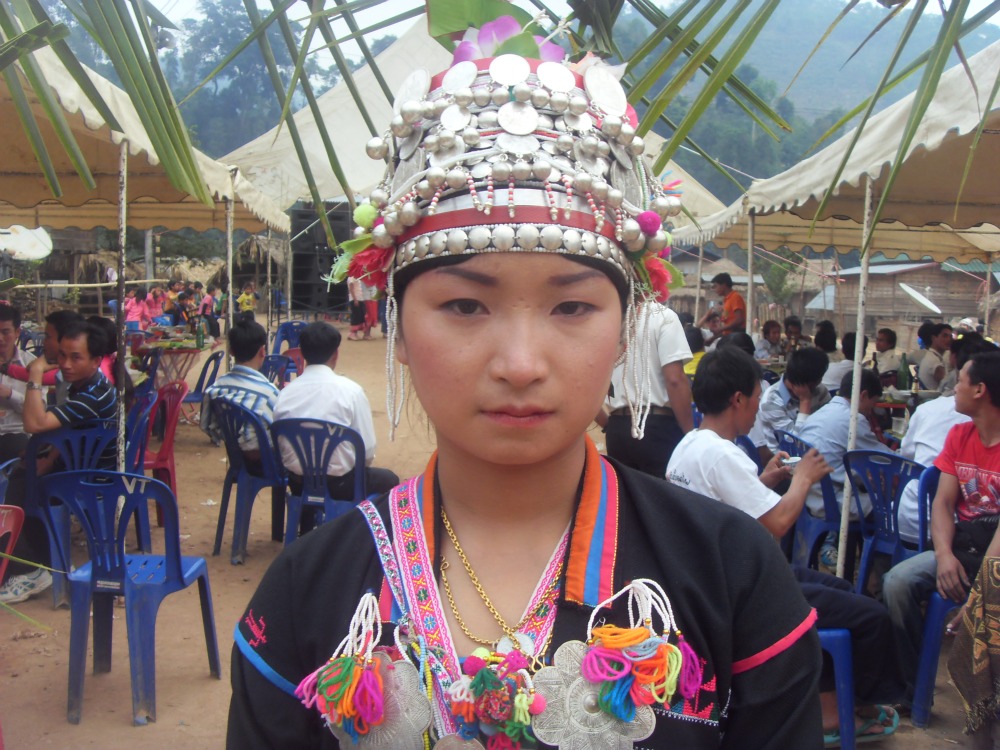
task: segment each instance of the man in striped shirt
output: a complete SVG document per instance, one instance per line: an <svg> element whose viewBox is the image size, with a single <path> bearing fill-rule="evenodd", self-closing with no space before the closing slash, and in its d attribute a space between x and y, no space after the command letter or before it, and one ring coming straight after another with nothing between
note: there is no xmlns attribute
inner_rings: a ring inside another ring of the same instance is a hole
<svg viewBox="0 0 1000 750"><path fill-rule="evenodd" d="M205 392L201 410L201 428L218 443L222 437L210 404L213 399L221 399L243 406L258 415L267 426L273 421L273 411L279 391L260 371L266 353L267 335L265 330L260 324L250 320L241 320L234 325L228 335L230 350L234 357L236 364L230 372L220 377ZM252 461L259 458L259 448L254 434L248 430L240 437L240 446L247 458Z"/></svg>

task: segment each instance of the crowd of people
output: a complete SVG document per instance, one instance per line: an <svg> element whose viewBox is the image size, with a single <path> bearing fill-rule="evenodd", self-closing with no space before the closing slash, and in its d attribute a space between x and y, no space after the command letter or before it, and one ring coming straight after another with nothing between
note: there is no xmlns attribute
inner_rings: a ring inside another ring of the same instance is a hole
<svg viewBox="0 0 1000 750"><path fill-rule="evenodd" d="M204 321L209 335L217 338L220 334L219 319L227 315L228 293L225 285L210 284L206 287L201 281L186 282L174 279L164 287L154 286L147 290L144 286L127 288L124 305L124 317L127 329L146 330L152 325L169 326L185 326L195 321ZM258 298L253 282L247 282L242 293L236 300L240 316L252 319Z"/></svg>

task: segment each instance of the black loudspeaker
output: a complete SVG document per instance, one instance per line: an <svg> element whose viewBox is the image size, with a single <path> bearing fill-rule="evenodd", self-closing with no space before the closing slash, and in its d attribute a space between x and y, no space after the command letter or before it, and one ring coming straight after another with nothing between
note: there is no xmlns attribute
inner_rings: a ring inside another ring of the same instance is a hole
<svg viewBox="0 0 1000 750"><path fill-rule="evenodd" d="M317 211L313 204L300 204L291 210L292 242L292 266L291 270L292 290L292 311L330 313L345 310L347 305L346 284L329 285L320 277L328 274L336 256L329 246ZM324 206L337 243L351 238L350 213L348 203L337 203Z"/></svg>

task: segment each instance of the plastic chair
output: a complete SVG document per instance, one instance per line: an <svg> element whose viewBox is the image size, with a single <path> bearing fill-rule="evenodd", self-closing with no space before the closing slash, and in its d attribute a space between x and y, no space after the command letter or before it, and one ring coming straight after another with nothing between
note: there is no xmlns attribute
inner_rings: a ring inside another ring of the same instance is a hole
<svg viewBox="0 0 1000 750"><path fill-rule="evenodd" d="M232 564L242 564L245 560L252 506L257 495L263 488L272 488L272 541L282 541L286 485L285 473L278 456L271 443L269 430L257 414L237 404L216 398L210 401L213 413L222 434L228 456L229 468L225 477L213 553L219 555L232 488L236 484L236 501L231 558ZM249 466L238 440L245 430L254 435L260 450L260 466Z"/></svg>
<svg viewBox="0 0 1000 750"><path fill-rule="evenodd" d="M762 379L766 381L770 385L772 385L780 380L780 375L772 370L764 369L762 372Z"/></svg>
<svg viewBox="0 0 1000 750"><path fill-rule="evenodd" d="M934 590L928 599L924 624L920 656L912 705L911 721L917 728L926 728L929 723L944 628L949 614L964 603L946 599Z"/></svg>
<svg viewBox="0 0 1000 750"><path fill-rule="evenodd" d="M839 537L840 531L840 508L832 479L827 475L821 481L824 509L824 517L813 516L805 506L796 522L792 558L793 564L803 567L817 567L816 561L820 540L830 532ZM791 456L803 456L813 447L797 436L782 430L774 430L779 450L786 451ZM849 539L860 534L860 522L851 520L848 527ZM850 579L854 567L852 558L845 563L845 574Z"/></svg>
<svg viewBox="0 0 1000 750"><path fill-rule="evenodd" d="M59 472L85 469L114 468L114 446L117 440L117 430L114 422L107 421L80 428L65 427L33 435L29 441L24 454L25 488L24 508L26 515L40 518L45 522L49 534L51 557L56 561L63 552L69 557L70 541L69 519L62 514L56 513L56 521L52 522L42 510L38 500L40 478L37 473L37 459L39 451L43 446L50 445L59 453L65 468ZM53 607L59 607L69 604L65 573L52 573ZM140 528L140 546L149 536L147 519L145 531Z"/></svg>
<svg viewBox="0 0 1000 750"><path fill-rule="evenodd" d="M152 388L155 389L155 382L162 355L162 349L158 348L151 348L143 355L139 365L139 369L146 373Z"/></svg>
<svg viewBox="0 0 1000 750"><path fill-rule="evenodd" d="M899 536L898 521L898 510L900 497L906 485L912 480L917 479L926 468L922 465L897 455L873 450L856 450L845 453L844 460L845 475L852 488L859 516L863 543L860 568L856 583L856 593L861 594L865 593L875 554L885 554L890 556L892 566L912 556L918 552L904 546ZM870 517L865 519L859 494L862 490L866 491L872 506Z"/></svg>
<svg viewBox="0 0 1000 750"><path fill-rule="evenodd" d="M821 648L832 656L834 669L835 689L838 705L838 717L841 750L852 750L856 747L855 726L853 667L850 630L845 629L818 629Z"/></svg>
<svg viewBox="0 0 1000 750"><path fill-rule="evenodd" d="M294 368L295 364L293 360L287 356L279 354L273 354L265 356L260 370L261 374L277 387L282 388L286 379L286 375L290 369Z"/></svg>
<svg viewBox="0 0 1000 750"><path fill-rule="evenodd" d="M924 551L931 548L930 529L930 518L931 510L941 473L937 467L932 465L926 468L921 475L918 484L918 526L919 530L918 551Z"/></svg>
<svg viewBox="0 0 1000 750"><path fill-rule="evenodd" d="M698 410L696 405L692 401L691 410L692 408L693 428L698 429L702 423L703 417L702 413Z"/></svg>
<svg viewBox="0 0 1000 750"><path fill-rule="evenodd" d="M280 447L287 444L295 454L302 472L302 494L296 495L289 492L286 500L285 545L292 543L298 536L303 506L321 509L323 516L322 522L330 520L349 511L365 498L365 448L361 436L351 428L328 421L305 418L289 418L275 421L271 426L271 433L280 458ZM327 468L335 450L345 442L354 447L354 485L352 498L334 498L330 495L327 483Z"/></svg>
<svg viewBox="0 0 1000 750"><path fill-rule="evenodd" d="M17 458L13 458L0 465L0 505L4 505L10 474L21 462L21 459ZM0 576L1 581L3 576Z"/></svg>
<svg viewBox="0 0 1000 750"><path fill-rule="evenodd" d="M151 389L136 394L134 402L126 416L126 441L125 472L139 474L144 474L144 463L150 430L150 417L157 402L158 394ZM140 506L137 510L136 523L137 521L138 546L141 551L148 552L152 551L148 510L148 506Z"/></svg>
<svg viewBox="0 0 1000 750"><path fill-rule="evenodd" d="M273 355L281 354L281 347L283 342L287 342L289 348L298 348L301 331L308 325L305 321L298 320L296 321L287 321L279 325L276 332L272 352Z"/></svg>
<svg viewBox="0 0 1000 750"><path fill-rule="evenodd" d="M93 604L94 633L93 637L94 673L111 671L112 625L115 597L123 595L131 672L133 724L141 725L156 718L155 689L155 627L158 608L165 597L197 581L210 671L215 678L222 677L207 566L203 557L181 557L177 504L173 495L164 483L139 475L105 471L76 471L49 475L42 483L41 503L50 516L56 501L79 521L86 536L90 560L68 574L72 596L67 717L70 723L80 723L88 634ZM125 539L131 515L149 500L154 500L164 521L164 555L125 553ZM60 550L60 563L69 570L70 560L66 550ZM119 521L117 511L118 500L124 500Z"/></svg>
<svg viewBox="0 0 1000 750"><path fill-rule="evenodd" d="M224 351L220 350L211 354L207 359L199 375L195 388L184 397L182 403L183 417L190 423L194 423L199 413L205 390L214 384L217 378L221 363L225 355Z"/></svg>
<svg viewBox="0 0 1000 750"><path fill-rule="evenodd" d="M0 541L7 534L7 538L3 551L6 555L12 555L24 521L24 510L18 506L0 504ZM3 580L9 560L5 557L0 557L0 581Z"/></svg>
<svg viewBox="0 0 1000 750"><path fill-rule="evenodd" d="M146 449L143 467L145 471L152 471L152 476L168 485L176 498L176 472L174 456L174 445L176 430L180 414L182 402L188 391L187 382L176 380L163 385L158 391L157 408L164 408L163 437L159 450ZM154 425L150 421L150 433Z"/></svg>
<svg viewBox="0 0 1000 750"><path fill-rule="evenodd" d="M284 355L292 360L295 370L293 374L290 367L286 372L286 380L290 380L292 374L301 375L304 371L306 364L300 348L294 347L285 350Z"/></svg>
<svg viewBox="0 0 1000 750"><path fill-rule="evenodd" d="M738 435L734 442L754 463L757 469L757 474L760 475L764 467L761 462L759 452L757 448L749 437L744 435Z"/></svg>
<svg viewBox="0 0 1000 750"><path fill-rule="evenodd" d="M109 299L106 303L111 312L112 316L117 316L118 299Z"/></svg>

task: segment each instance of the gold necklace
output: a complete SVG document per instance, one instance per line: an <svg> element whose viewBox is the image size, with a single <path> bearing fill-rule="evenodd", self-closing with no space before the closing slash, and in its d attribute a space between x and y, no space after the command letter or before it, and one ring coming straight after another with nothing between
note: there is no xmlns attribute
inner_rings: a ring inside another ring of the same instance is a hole
<svg viewBox="0 0 1000 750"><path fill-rule="evenodd" d="M470 630L458 610L446 573L448 566L447 560L442 560L440 572L441 582L449 604L456 621L462 631L468 639L476 643L490 647L495 645L496 639L487 639L476 636Z"/></svg>

